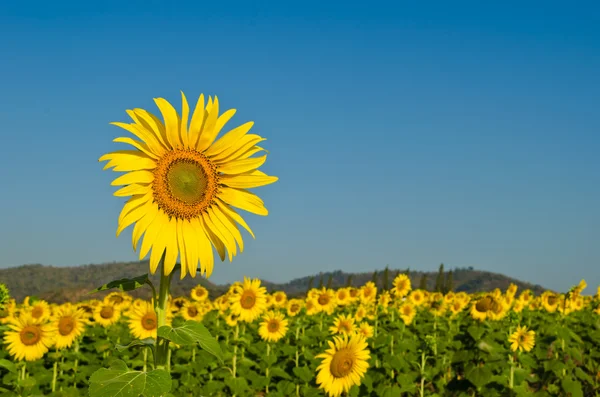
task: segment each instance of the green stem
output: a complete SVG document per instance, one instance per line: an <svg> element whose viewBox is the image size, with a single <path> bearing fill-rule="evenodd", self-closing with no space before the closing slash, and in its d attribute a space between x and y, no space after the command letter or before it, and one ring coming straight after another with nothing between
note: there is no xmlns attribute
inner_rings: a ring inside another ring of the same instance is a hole
<svg viewBox="0 0 600 397"><path fill-rule="evenodd" d="M157 329L165 325L166 325L168 297L172 273L168 275L164 275L164 262L165 256L164 252L158 266L161 276L160 280L159 295L157 300L155 303L155 310L157 317ZM165 369L168 367L167 362L169 355L169 351L168 347L169 341L161 337L157 337L155 363L155 369Z"/></svg>
<svg viewBox="0 0 600 397"><path fill-rule="evenodd" d="M76 377L78 369L78 363L79 361L77 357L75 359L73 371L74 371L74 375L73 386L75 388L77 388L77 381ZM74 343L74 351L77 355L79 351L79 339L76 339Z"/></svg>
<svg viewBox="0 0 600 397"><path fill-rule="evenodd" d="M53 366L53 375L51 387L51 391L54 393L56 389L57 372L58 360L55 360Z"/></svg>
<svg viewBox="0 0 600 397"><path fill-rule="evenodd" d="M269 392L269 367L267 366L265 373L267 379L266 390L267 395ZM271 349L271 347L270 343L267 343L267 347L266 356L269 357Z"/></svg>
<svg viewBox="0 0 600 397"><path fill-rule="evenodd" d="M147 370L147 360L148 348L144 348L143 351L143 372L146 372Z"/></svg>
<svg viewBox="0 0 600 397"><path fill-rule="evenodd" d="M239 326L237 323L235 327L234 342L234 348L232 362L232 375L234 379L236 376L237 353L238 348L237 344L237 340L239 335Z"/></svg>
<svg viewBox="0 0 600 397"><path fill-rule="evenodd" d="M426 360L425 353L423 350L421 357L421 374L420 397L424 397L424 392L425 374L425 368Z"/></svg>
<svg viewBox="0 0 600 397"><path fill-rule="evenodd" d="M509 389L511 389L512 390L514 386L514 358L512 354L510 356L509 354L510 362L510 370L509 385Z"/></svg>

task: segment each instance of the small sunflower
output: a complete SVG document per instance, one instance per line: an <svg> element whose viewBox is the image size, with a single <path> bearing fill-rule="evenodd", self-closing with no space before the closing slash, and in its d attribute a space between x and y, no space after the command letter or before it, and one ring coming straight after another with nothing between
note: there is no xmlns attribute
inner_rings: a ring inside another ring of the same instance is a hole
<svg viewBox="0 0 600 397"><path fill-rule="evenodd" d="M152 304L149 302L145 302L145 304L138 308L132 308L128 315L129 319L128 324L131 334L138 339L157 338L158 320Z"/></svg>
<svg viewBox="0 0 600 397"><path fill-rule="evenodd" d="M264 340L270 342L276 342L285 336L288 329L288 321L283 314L278 312L271 311L262 316L263 320L259 326L258 332L260 337Z"/></svg>
<svg viewBox="0 0 600 397"><path fill-rule="evenodd" d="M355 320L349 315L340 314L334 321L334 323L329 329L332 334L344 334L348 335L355 332Z"/></svg>
<svg viewBox="0 0 600 397"><path fill-rule="evenodd" d="M359 292L359 296L362 302L365 303L369 303L375 301L375 300L377 293L377 287L374 282L368 281L364 286L360 288Z"/></svg>
<svg viewBox="0 0 600 397"><path fill-rule="evenodd" d="M42 322L48 320L51 316L51 310L49 304L45 301L41 300L37 300L29 306L27 310L28 310L34 320Z"/></svg>
<svg viewBox="0 0 600 397"><path fill-rule="evenodd" d="M360 385L361 378L364 376L369 366L368 361L370 357L365 338L359 334L353 334L352 336L334 337L334 341L327 341L330 348L323 353L316 356L316 358L321 358L322 362L317 369L317 374L316 381L320 388L324 390L331 397L339 397L342 393L347 392L354 385Z"/></svg>
<svg viewBox="0 0 600 397"><path fill-rule="evenodd" d="M231 327L235 327L238 324L240 316L237 314L233 313L229 313L225 318L226 324Z"/></svg>
<svg viewBox="0 0 600 397"><path fill-rule="evenodd" d="M287 295L282 291L278 291L273 294L273 303L276 307L280 308L285 306L287 302Z"/></svg>
<svg viewBox="0 0 600 397"><path fill-rule="evenodd" d="M34 319L29 311L25 311L17 318L12 317L8 324L9 330L4 332L4 343L8 345L7 352L17 360L34 361L43 357L54 343L55 335L51 325Z"/></svg>
<svg viewBox="0 0 600 397"><path fill-rule="evenodd" d="M336 307L335 292L332 290L324 287L318 291L314 294L316 305L317 303L318 310L324 312L328 314L332 314Z"/></svg>
<svg viewBox="0 0 600 397"><path fill-rule="evenodd" d="M203 301L207 299L208 299L208 290L204 287L201 285L197 285L197 286L193 288L190 292L190 294L191 298L195 301Z"/></svg>
<svg viewBox="0 0 600 397"><path fill-rule="evenodd" d="M374 330L373 327L366 322L361 322L358 327L357 332L367 339L371 338L374 334Z"/></svg>
<svg viewBox="0 0 600 397"><path fill-rule="evenodd" d="M173 299L172 298L171 304L170 306L173 313L176 313L180 311L184 305L188 302L187 298L183 297L184 296L180 296Z"/></svg>
<svg viewBox="0 0 600 397"><path fill-rule="evenodd" d="M84 332L87 322L87 316L84 310L71 305L64 305L58 308L51 323L53 331L55 335L55 345L56 349L61 349L71 347L74 341Z"/></svg>
<svg viewBox="0 0 600 397"><path fill-rule="evenodd" d="M526 326L518 326L516 331L509 336L508 340L512 345L510 347L512 351L522 351L529 352L534 347L535 343L535 332L532 330L528 330Z"/></svg>
<svg viewBox="0 0 600 397"><path fill-rule="evenodd" d="M419 306L423 304L426 300L426 298L422 290L412 290L408 298L411 302L413 304L417 306Z"/></svg>
<svg viewBox="0 0 600 397"><path fill-rule="evenodd" d="M254 236L250 228L233 207L264 216L269 214L262 200L246 189L272 184L279 179L257 170L266 160L266 156L250 157L266 150L256 145L265 139L255 134L248 134L254 123L248 122L226 133L215 142L219 133L235 113L234 108L219 115L219 102L216 96L205 104L204 95L201 95L190 117L190 108L183 92L181 117L172 105L163 98L156 98L155 102L163 116L164 123L148 111L141 109L127 110L134 123L111 123L132 133L139 141L126 136L113 140L131 145L137 150L123 150L103 155L98 161L108 161L104 169L114 167L114 171L127 172L111 182L113 186L124 186L113 194L120 197L130 196L119 217L117 236L128 226L135 224L132 235L133 250L137 250L140 239L144 235L139 254L140 260L150 253L150 271L154 275L164 254L164 275L171 274L179 256L181 264L181 279L188 273L195 278L199 262L202 275L210 276L214 267L213 245L221 260L237 255L236 243L243 252L243 241L237 223Z"/></svg>
<svg viewBox="0 0 600 397"><path fill-rule="evenodd" d="M180 310L180 314L182 315L185 320L190 320L201 321L203 317L203 309L200 303L192 301L187 301Z"/></svg>
<svg viewBox="0 0 600 397"><path fill-rule="evenodd" d="M411 288L411 281L409 277L405 274L399 274L393 281L394 286L391 291L396 298L401 298L405 296L410 292Z"/></svg>
<svg viewBox="0 0 600 397"><path fill-rule="evenodd" d="M93 317L95 322L99 324L104 327L108 327L112 325L118 321L121 315L120 310L116 308L112 305L103 303L95 307Z"/></svg>
<svg viewBox="0 0 600 397"><path fill-rule="evenodd" d="M131 302L131 297L124 293L115 291L108 294L103 300L104 304L109 304L122 311L128 307Z"/></svg>
<svg viewBox="0 0 600 397"><path fill-rule="evenodd" d="M310 298L305 301L306 314L309 316L312 316L320 312L320 308L315 299Z"/></svg>
<svg viewBox="0 0 600 397"><path fill-rule="evenodd" d="M345 288L341 288L336 291L336 300L338 305L341 306L345 306L351 303L352 300L349 289L346 286Z"/></svg>
<svg viewBox="0 0 600 397"><path fill-rule="evenodd" d="M236 287L232 295L229 299L231 304L230 308L233 314L239 315L241 321L247 322L251 322L260 317L262 313L266 310L266 288L260 286L261 282L257 279L251 280L245 277L243 285Z"/></svg>
<svg viewBox="0 0 600 397"><path fill-rule="evenodd" d="M303 306L303 301L299 299L292 299L288 301L287 306L287 312L288 316L293 317L297 315L301 310Z"/></svg>
<svg viewBox="0 0 600 397"><path fill-rule="evenodd" d="M416 307L412 304L409 302L405 302L399 309L398 311L401 318L405 325L407 325L411 324L413 320L416 315Z"/></svg>

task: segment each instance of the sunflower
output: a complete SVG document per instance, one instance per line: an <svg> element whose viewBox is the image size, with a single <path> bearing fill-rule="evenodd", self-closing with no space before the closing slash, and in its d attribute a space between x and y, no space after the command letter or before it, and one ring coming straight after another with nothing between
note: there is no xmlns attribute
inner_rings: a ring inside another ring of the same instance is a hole
<svg viewBox="0 0 600 397"><path fill-rule="evenodd" d="M187 302L188 302L187 298L183 297L184 296L180 296L173 299L172 298L171 305L171 310L174 314L175 313L179 312L186 303Z"/></svg>
<svg viewBox="0 0 600 397"><path fill-rule="evenodd" d="M136 149L116 151L102 156L99 161L108 161L104 169L114 167L114 171L127 172L111 182L113 186L124 186L113 194L120 197L132 196L124 206L118 221L117 236L127 227L135 223L132 235L133 249L137 250L140 237L144 235L139 254L140 260L151 252L149 265L151 273L155 273L164 254L164 275L171 275L179 255L181 264L181 279L188 273L195 278L199 262L201 274L210 276L214 267L213 245L222 261L228 256L230 261L237 253L236 243L243 252L243 241L237 223L254 236L253 232L233 207L264 216L269 214L262 200L247 189L270 184L279 179L257 170L266 160L266 156L250 157L265 150L256 145L265 139L255 134L247 134L254 124L249 122L230 130L215 142L216 137L235 113L234 108L219 115L219 100L208 97L207 105L202 94L190 116L190 109L183 91L181 117L171 104L161 97L154 100L163 117L164 123L146 110L136 109L126 111L134 123L111 123L132 133L138 140L127 137L115 138L115 142L128 143Z"/></svg>
<svg viewBox="0 0 600 397"><path fill-rule="evenodd" d="M388 307L391 300L391 297L388 291L385 291L379 295L378 301L378 305L384 308L385 310Z"/></svg>
<svg viewBox="0 0 600 397"><path fill-rule="evenodd" d="M366 339L370 338L374 335L374 331L373 327L366 322L361 322L358 326L358 328L356 332L362 335Z"/></svg>
<svg viewBox="0 0 600 397"><path fill-rule="evenodd" d="M273 294L273 302L276 307L280 308L285 306L287 302L287 295L282 291L278 291Z"/></svg>
<svg viewBox="0 0 600 397"><path fill-rule="evenodd" d="M342 315L337 316L334 321L334 325L328 328L332 334L344 334L348 335L355 332L355 326L354 324L355 320L349 315L340 314Z"/></svg>
<svg viewBox="0 0 600 397"><path fill-rule="evenodd" d="M197 286L193 288L190 292L190 294L191 298L195 301L203 301L207 299L208 299L208 290L204 287L201 285L197 285Z"/></svg>
<svg viewBox="0 0 600 397"><path fill-rule="evenodd" d="M314 295L318 310L324 312L328 314L332 314L335 309L336 305L335 294L333 290L324 287L314 294Z"/></svg>
<svg viewBox="0 0 600 397"><path fill-rule="evenodd" d="M67 304L58 308L53 320L51 323L53 331L55 335L55 345L56 349L61 349L71 347L73 343L85 330L85 326L88 322L86 313L83 309L69 304Z"/></svg>
<svg viewBox="0 0 600 397"><path fill-rule="evenodd" d="M226 324L231 327L234 327L238 324L240 316L234 313L229 313L225 318Z"/></svg>
<svg viewBox="0 0 600 397"><path fill-rule="evenodd" d="M234 292L230 298L231 307L230 308L232 312L240 316L240 320L246 322L252 322L262 314L266 308L266 288L260 286L261 281L257 279L251 280L245 277L243 285L235 288Z"/></svg>
<svg viewBox="0 0 600 397"><path fill-rule="evenodd" d="M411 324L416 314L416 307L412 304L408 302L406 302L401 306L399 310L399 314L405 325L407 325Z"/></svg>
<svg viewBox="0 0 600 397"><path fill-rule="evenodd" d="M323 353L315 357L323 359L321 363L317 369L318 373L316 379L317 384L331 397L338 397L344 392L348 392L353 385L359 385L361 379L365 374L369 366L368 361L370 358L366 340L361 334L353 334L352 336L334 337L334 341L327 341L330 348Z"/></svg>
<svg viewBox="0 0 600 397"><path fill-rule="evenodd" d="M425 302L426 298L422 290L412 290L408 298L413 305L418 306L422 305Z"/></svg>
<svg viewBox="0 0 600 397"><path fill-rule="evenodd" d="M276 342L285 336L288 329L288 320L286 320L283 314L278 312L271 311L262 316L263 320L260 324L258 331L260 337L264 340L270 342Z"/></svg>
<svg viewBox="0 0 600 397"><path fill-rule="evenodd" d="M149 302L145 302L145 304L138 308L133 308L128 314L129 319L128 324L131 334L138 339L157 338L158 320L152 304Z"/></svg>
<svg viewBox="0 0 600 397"><path fill-rule="evenodd" d="M449 309L451 313L451 317L456 317L464 309L465 305L461 300L453 300L449 305Z"/></svg>
<svg viewBox="0 0 600 397"><path fill-rule="evenodd" d="M377 287L373 282L369 281L359 290L359 296L362 302L367 303L373 302L375 300L377 292Z"/></svg>
<svg viewBox="0 0 600 397"><path fill-rule="evenodd" d="M318 313L320 309L315 299L310 298L305 301L306 314L310 316L314 315Z"/></svg>
<svg viewBox="0 0 600 397"><path fill-rule="evenodd" d="M39 300L30 305L27 309L31 315L32 319L42 322L48 320L51 316L51 310L49 304L45 301Z"/></svg>
<svg viewBox="0 0 600 397"><path fill-rule="evenodd" d="M535 341L535 332L532 330L527 330L527 326L518 326L516 331L509 336L508 340L511 344L510 348L513 351L522 351L529 352L534 347Z"/></svg>
<svg viewBox="0 0 600 397"><path fill-rule="evenodd" d="M362 321L367 315L367 310L366 306L362 305L359 305L355 313L354 317L356 321Z"/></svg>
<svg viewBox="0 0 600 397"><path fill-rule="evenodd" d="M191 301L186 301L180 311L180 315L181 314L185 320L190 320L201 321L203 317L203 308L199 302Z"/></svg>
<svg viewBox="0 0 600 397"><path fill-rule="evenodd" d="M507 289L506 295L512 297L514 297L516 294L518 287L513 283L511 283Z"/></svg>
<svg viewBox="0 0 600 397"><path fill-rule="evenodd" d="M303 305L303 301L299 299L290 299L287 303L287 312L288 316L292 317L297 315L301 310Z"/></svg>
<svg viewBox="0 0 600 397"><path fill-rule="evenodd" d="M341 288L336 291L336 300L338 305L341 306L345 306L349 304L352 300L349 289L347 287L345 288Z"/></svg>
<svg viewBox="0 0 600 397"><path fill-rule="evenodd" d="M393 281L394 286L391 291L395 296L397 298L401 298L405 296L410 292L411 288L411 281L409 277L405 274L398 274Z"/></svg>
<svg viewBox="0 0 600 397"><path fill-rule="evenodd" d="M494 300L492 296L484 296L472 302L470 312L472 318L476 320L483 321L488 317L488 312L490 312L494 303Z"/></svg>
<svg viewBox="0 0 600 397"><path fill-rule="evenodd" d="M47 323L43 323L33 318L30 312L26 311L21 314L18 318L11 317L8 324L9 330L4 332L4 343L8 345L7 352L17 360L34 361L42 358L53 344L55 335L51 325Z"/></svg>
<svg viewBox="0 0 600 397"><path fill-rule="evenodd" d="M104 304L109 304L122 311L126 309L131 304L132 298L128 295L121 292L115 291L108 294L103 300Z"/></svg>
<svg viewBox="0 0 600 397"><path fill-rule="evenodd" d="M121 314L120 310L111 305L107 304L101 304L95 307L93 317L96 323L97 323L104 327L108 327L117 322L120 318Z"/></svg>
<svg viewBox="0 0 600 397"><path fill-rule="evenodd" d="M556 311L559 303L559 297L558 295L554 293L549 291L545 291L541 296L541 303L544 309L548 312L552 313Z"/></svg>

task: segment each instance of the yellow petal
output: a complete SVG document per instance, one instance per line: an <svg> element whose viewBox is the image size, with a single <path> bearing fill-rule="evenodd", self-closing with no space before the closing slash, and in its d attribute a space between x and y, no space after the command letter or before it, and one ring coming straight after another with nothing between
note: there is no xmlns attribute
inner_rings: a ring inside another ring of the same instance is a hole
<svg viewBox="0 0 600 397"><path fill-rule="evenodd" d="M153 169L157 166L155 160L145 155L143 152L130 150L123 150L110 153L104 155L99 158L99 162L106 161L108 160L103 169L105 170L115 166L114 171L135 171L145 169Z"/></svg>
<svg viewBox="0 0 600 397"><path fill-rule="evenodd" d="M122 218L119 222L116 234L117 238L124 229L140 219L148 212L149 208L152 204L152 200L149 200L134 209Z"/></svg>
<svg viewBox="0 0 600 397"><path fill-rule="evenodd" d="M135 225L132 234L132 244L134 252L136 251L139 240L144 232L147 232L151 224L157 216L159 210L157 204L153 203L150 207L146 213Z"/></svg>
<svg viewBox="0 0 600 397"><path fill-rule="evenodd" d="M201 223L197 218L193 218L190 223L196 237L198 257L200 262L200 266L201 274L205 274L207 278L211 275L214 265L213 248L209 239Z"/></svg>
<svg viewBox="0 0 600 397"><path fill-rule="evenodd" d="M144 109L137 108L133 110L133 111L138 118L140 124L144 126L148 131L153 131L156 137L165 148L168 149L170 148L168 141L164 124L154 115Z"/></svg>
<svg viewBox="0 0 600 397"><path fill-rule="evenodd" d="M139 258L140 260L145 257L153 246L160 232L164 225L168 222L168 218L166 214L159 210L156 215L155 219L151 222L144 234L140 251ZM151 262L150 270L153 275L156 271L156 267L152 267L153 263ZM158 265L157 261L154 265Z"/></svg>
<svg viewBox="0 0 600 397"><path fill-rule="evenodd" d="M191 118L189 129L189 143L190 147L195 148L202 131L204 124L208 114L204 106L204 96L205 95L201 94L198 100Z"/></svg>
<svg viewBox="0 0 600 397"><path fill-rule="evenodd" d="M253 232L241 216L232 208L224 202L220 200L216 200L216 204L218 205L222 212L226 214L234 220L239 224L254 238L256 237Z"/></svg>
<svg viewBox="0 0 600 397"><path fill-rule="evenodd" d="M181 90L182 102L182 111L180 125L180 134L182 143L184 148L188 149L190 148L189 143L189 139L187 125L188 127L189 110L189 106L186 98L183 92Z"/></svg>
<svg viewBox="0 0 600 397"><path fill-rule="evenodd" d="M203 127L202 133L200 134L198 142L196 146L196 150L203 152L210 146L216 137L215 126L218 116L219 106L218 99L215 95L214 103L213 101L211 105L211 99L209 98L209 106L207 106L208 116Z"/></svg>
<svg viewBox="0 0 600 397"><path fill-rule="evenodd" d="M244 248L243 238L234 220L226 214L222 212L218 205L211 208L211 209L218 220L228 231L234 238L237 243L239 247L240 253L242 253Z"/></svg>
<svg viewBox="0 0 600 397"><path fill-rule="evenodd" d="M179 134L179 118L177 112L170 103L163 98L155 98L154 100L162 115L164 120L164 126L165 124L167 138L169 143L173 149L177 149L182 147L182 145Z"/></svg>
<svg viewBox="0 0 600 397"><path fill-rule="evenodd" d="M123 197L135 195L143 195L147 193L151 187L148 185L137 184L133 184L124 187L118 190L114 193L114 196L121 197Z"/></svg>
<svg viewBox="0 0 600 397"><path fill-rule="evenodd" d="M183 235L186 253L187 270L189 271L191 277L195 278L197 272L197 268L199 259L198 250L198 241L199 237L196 230L195 230L190 221L182 221L182 235ZM182 268L183 266L183 260L182 262ZM212 246L210 249L212 250Z"/></svg>
<svg viewBox="0 0 600 397"><path fill-rule="evenodd" d="M269 154L263 147L255 146L245 151L237 151L223 160L215 161L216 165L222 165L226 164L230 162L239 160L246 159L255 154L263 151Z"/></svg>
<svg viewBox="0 0 600 397"><path fill-rule="evenodd" d="M210 146L205 152L206 155L212 157L222 152L233 145L237 142L251 129L255 122L248 122L233 129L227 133L223 135L220 139Z"/></svg>
<svg viewBox="0 0 600 397"><path fill-rule="evenodd" d="M218 239L224 244L230 263L232 260L232 255L235 255L237 252L235 242L231 236L227 233L220 227L220 223L215 223L214 215L212 213L209 208L208 212L201 214L205 225L207 225L210 231L215 234Z"/></svg>
<svg viewBox="0 0 600 397"><path fill-rule="evenodd" d="M266 160L267 156L265 155L260 157L237 160L235 160L219 166L218 171L224 174L240 174L255 170L264 164Z"/></svg>
<svg viewBox="0 0 600 397"><path fill-rule="evenodd" d="M225 260L225 247L222 242L210 228L206 223L203 217L199 217L200 223L204 231L217 251L222 262Z"/></svg>
<svg viewBox="0 0 600 397"><path fill-rule="evenodd" d="M247 174L243 174L241 175L235 175L231 176L227 175L220 176L220 183L233 188L247 189L256 187L263 186L276 182L279 177L263 175Z"/></svg>
<svg viewBox="0 0 600 397"><path fill-rule="evenodd" d="M133 146L148 156L154 159L159 159L159 156L152 151L145 143L133 140L132 138L126 137L119 137L114 139L113 138L113 142L124 143L129 144Z"/></svg>
<svg viewBox="0 0 600 397"><path fill-rule="evenodd" d="M161 237L165 239L165 243L166 251L164 265L164 276L171 274L176 264L179 253L178 247L177 232L177 218L171 218L166 226L161 233Z"/></svg>
<svg viewBox="0 0 600 397"><path fill-rule="evenodd" d="M211 156L211 160L214 162L217 161L221 161L226 162L230 157L234 157L242 154L251 148L255 145L261 142L267 140L255 134L246 134L237 141L217 155Z"/></svg>
<svg viewBox="0 0 600 397"><path fill-rule="evenodd" d="M118 219L119 223L123 218L126 215L135 208L143 204L150 199L151 196L147 193L143 195L136 195L131 197L125 204L122 209Z"/></svg>
<svg viewBox="0 0 600 397"><path fill-rule="evenodd" d="M187 223L187 220L177 219L176 224L177 245L179 250L180 258L180 279L184 278L187 272L188 265L188 261L183 228L183 222Z"/></svg>
<svg viewBox="0 0 600 397"><path fill-rule="evenodd" d="M252 193L244 190L226 187L222 187L219 192L219 196L223 201L232 206L255 214L264 216L268 215L268 210L264 207L264 203L259 197Z"/></svg>
<svg viewBox="0 0 600 397"><path fill-rule="evenodd" d="M133 171L120 176L114 180L111 184L113 186L117 186L135 184L148 184L154 181L154 175L152 172L145 170L141 170L139 171Z"/></svg>

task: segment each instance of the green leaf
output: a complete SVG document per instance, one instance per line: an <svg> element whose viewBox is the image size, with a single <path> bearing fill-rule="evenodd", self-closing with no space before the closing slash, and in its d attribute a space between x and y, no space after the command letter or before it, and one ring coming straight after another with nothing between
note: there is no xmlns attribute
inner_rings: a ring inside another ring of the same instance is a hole
<svg viewBox="0 0 600 397"><path fill-rule="evenodd" d="M480 366L474 366L466 371L466 379L470 381L474 385L479 388L485 385L490 382L492 375L491 370L486 366L478 367Z"/></svg>
<svg viewBox="0 0 600 397"><path fill-rule="evenodd" d="M562 379L561 384L561 385L563 389L566 393L570 393L571 397L583 397L583 391L581 385L581 383L568 377Z"/></svg>
<svg viewBox="0 0 600 397"><path fill-rule="evenodd" d="M0 359L0 367L2 367L6 369L10 372L12 373L16 373L17 371L16 365L12 362L6 359Z"/></svg>
<svg viewBox="0 0 600 397"><path fill-rule="evenodd" d="M173 328L167 325L160 327L157 332L159 337L169 340L179 345L191 345L198 343L202 349L216 357L221 363L224 363L223 353L217 340L212 336L208 330L202 323L188 319L183 325Z"/></svg>
<svg viewBox="0 0 600 397"><path fill-rule="evenodd" d="M171 377L167 371L160 369L146 372L131 370L127 367L126 363L120 360L114 360L111 364L110 368L102 368L93 373L89 381L90 382L89 393L90 397L137 397L141 395L148 397L160 397L165 395L171 390Z"/></svg>
<svg viewBox="0 0 600 397"><path fill-rule="evenodd" d="M281 379L291 380L291 377L287 372L280 368L276 367L275 368L271 368L269 371L269 374L271 378L276 377L283 378Z"/></svg>
<svg viewBox="0 0 600 397"><path fill-rule="evenodd" d="M114 288L118 288L123 291L131 291L141 287L145 284L152 285L148 277L148 273L131 279L127 278L112 281L97 288L87 294L92 294L97 292L106 290Z"/></svg>
<svg viewBox="0 0 600 397"><path fill-rule="evenodd" d="M384 391L382 395L382 397L396 397L401 395L401 391L399 387L395 385L391 387L387 387Z"/></svg>
<svg viewBox="0 0 600 397"><path fill-rule="evenodd" d="M529 371L525 369L521 368L515 368L514 371L514 385L519 385L525 380L529 373Z"/></svg>
<svg viewBox="0 0 600 397"><path fill-rule="evenodd" d="M304 382L306 383L311 382L311 381L313 377L313 373L308 367L304 366L300 367L294 367L293 369L293 373L300 379Z"/></svg>
<svg viewBox="0 0 600 397"><path fill-rule="evenodd" d="M142 340L137 339L133 341L126 345L124 345L116 344L115 346L118 351L121 351L126 350L132 347L141 346L149 346L153 347L155 345L155 341L154 338L146 338Z"/></svg>
<svg viewBox="0 0 600 397"><path fill-rule="evenodd" d="M469 334L476 342L480 340L483 335L485 331L485 329L479 324L475 324L470 326L466 329Z"/></svg>
<svg viewBox="0 0 600 397"><path fill-rule="evenodd" d="M249 389L248 384L245 378L235 377L237 378L229 377L225 380L225 383L230 389L233 394L238 395L242 395L245 391Z"/></svg>

